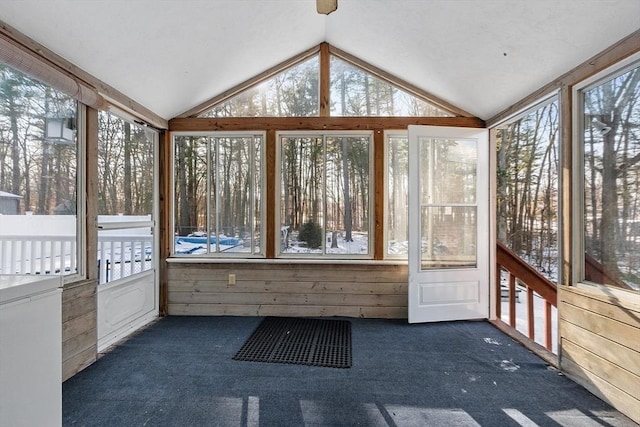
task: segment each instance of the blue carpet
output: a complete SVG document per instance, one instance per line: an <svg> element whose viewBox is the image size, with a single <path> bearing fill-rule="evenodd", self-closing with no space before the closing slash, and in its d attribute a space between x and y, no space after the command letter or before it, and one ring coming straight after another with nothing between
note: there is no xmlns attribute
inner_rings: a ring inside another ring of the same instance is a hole
<svg viewBox="0 0 640 427"><path fill-rule="evenodd" d="M352 369L337 369L311 366L234 361L233 357L263 319L258 317L167 317L135 335L63 384L63 425L70 426L447 426L509 426L528 425L551 426L571 425L618 426L635 425L608 405L553 369L523 347L486 322L456 322L410 325L403 321L368 319L350 319L352 332Z"/></svg>

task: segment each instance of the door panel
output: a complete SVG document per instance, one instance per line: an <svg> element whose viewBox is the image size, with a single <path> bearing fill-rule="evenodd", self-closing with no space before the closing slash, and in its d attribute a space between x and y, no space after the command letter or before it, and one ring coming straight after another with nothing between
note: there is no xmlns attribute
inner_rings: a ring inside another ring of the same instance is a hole
<svg viewBox="0 0 640 427"><path fill-rule="evenodd" d="M484 129L454 128L425 126L409 126L409 235L418 237L409 241L409 323L420 322L487 318L489 311L489 266L488 139L488 132Z"/></svg>
<svg viewBox="0 0 640 427"><path fill-rule="evenodd" d="M99 286L98 294L98 321L97 326L99 350L106 348L135 330L157 317L157 311L155 307L155 270L142 273Z"/></svg>

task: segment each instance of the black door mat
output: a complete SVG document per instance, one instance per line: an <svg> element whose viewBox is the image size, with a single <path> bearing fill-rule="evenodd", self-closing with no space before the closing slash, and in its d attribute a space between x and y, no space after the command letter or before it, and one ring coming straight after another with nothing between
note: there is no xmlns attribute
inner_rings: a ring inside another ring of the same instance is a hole
<svg viewBox="0 0 640 427"><path fill-rule="evenodd" d="M350 368L352 363L351 338L351 323L346 320L267 317L260 324L233 358L234 360L294 364L341 368Z"/></svg>

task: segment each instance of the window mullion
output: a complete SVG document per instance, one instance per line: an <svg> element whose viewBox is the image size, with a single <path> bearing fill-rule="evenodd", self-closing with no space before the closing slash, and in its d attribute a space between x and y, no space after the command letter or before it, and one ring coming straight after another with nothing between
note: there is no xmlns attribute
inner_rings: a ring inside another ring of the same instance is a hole
<svg viewBox="0 0 640 427"><path fill-rule="evenodd" d="M322 255L326 255L326 234L327 214L328 216L327 207L327 143L327 135L322 135L323 147L323 187L322 191L323 203L322 235Z"/></svg>

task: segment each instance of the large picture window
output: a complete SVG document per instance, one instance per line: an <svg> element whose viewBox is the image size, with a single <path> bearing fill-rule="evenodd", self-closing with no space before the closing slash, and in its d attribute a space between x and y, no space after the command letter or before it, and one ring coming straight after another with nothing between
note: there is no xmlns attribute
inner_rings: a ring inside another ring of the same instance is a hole
<svg viewBox="0 0 640 427"><path fill-rule="evenodd" d="M582 139L584 175L584 249L585 253L583 279L591 282L640 291L640 63L636 62L623 70L598 81L580 91L583 117Z"/></svg>
<svg viewBox="0 0 640 427"><path fill-rule="evenodd" d="M553 282L558 282L558 258L559 130L559 104L556 96L539 103L524 113L497 127L496 138L496 209L497 239Z"/></svg>
<svg viewBox="0 0 640 427"><path fill-rule="evenodd" d="M179 135L174 136L175 227L174 254L179 255L226 254L248 256L263 254L262 157L264 135L234 134Z"/></svg>
<svg viewBox="0 0 640 427"><path fill-rule="evenodd" d="M281 254L345 256L370 256L370 230L371 158L371 134L346 134L279 135L280 165L280 249Z"/></svg>
<svg viewBox="0 0 640 427"><path fill-rule="evenodd" d="M79 272L78 195L78 104L75 99L0 63L0 216L0 274L71 274Z"/></svg>

